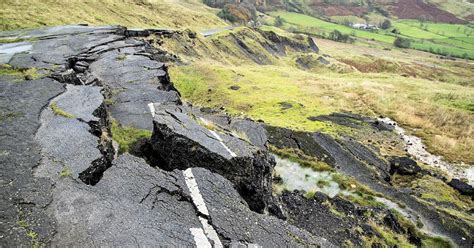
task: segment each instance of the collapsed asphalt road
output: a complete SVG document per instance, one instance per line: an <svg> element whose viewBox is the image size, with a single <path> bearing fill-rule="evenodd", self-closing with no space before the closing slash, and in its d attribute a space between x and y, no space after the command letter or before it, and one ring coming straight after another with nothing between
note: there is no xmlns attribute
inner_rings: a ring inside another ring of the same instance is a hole
<svg viewBox="0 0 474 248"><path fill-rule="evenodd" d="M341 246L349 242L362 246L365 236L376 237L374 229L363 222L374 221L365 215L377 214L389 220L385 226L397 232L403 232L389 211L356 206L340 198L330 199L320 193L313 199L307 199L298 192L285 192L281 198L272 194L274 158L269 152L268 145L297 148L316 157L325 157L330 165L383 193L406 200L407 205L421 213L427 209L424 205L380 182L390 177L390 166L357 142L348 138L337 141L326 135L299 133L284 129L272 129L247 119L235 119L223 114L183 104L169 77L166 65L160 60L167 55L140 38L152 34L164 37L173 33L169 30L128 30L122 27L63 26L29 31L0 33L0 38L21 40L14 43L0 45L0 62L5 69L16 73L0 76L0 140L1 181L0 230L1 244L7 247L28 246L148 247L157 245L187 247L256 247ZM129 152L112 139L114 125L147 132L151 137L135 142ZM439 223L445 220L429 209L424 216L431 217L439 232L451 237L460 246L468 246L472 240L457 224L443 229ZM412 244L420 244L419 237L413 237Z"/></svg>
<svg viewBox="0 0 474 248"><path fill-rule="evenodd" d="M148 165L144 159L126 153L118 155L110 134L110 127L112 120L124 126L152 130L154 113L150 113L150 104L180 104L179 96L170 83L165 65L156 59L160 55L146 43L133 37L161 31L128 31L121 27L104 27L64 26L24 32L1 32L2 38L21 37L23 42L1 45L0 50L2 62L19 71L35 69L35 78L6 76L0 76L1 98L1 162L2 166L1 227L1 243L7 247L30 246L153 246L157 244L168 246L180 246L219 247L233 245L256 245L268 247L330 245L327 241L272 216L251 211L250 206L264 213L271 198L271 171L273 161L265 149L231 136L222 137L225 141L206 133L219 151L214 154L212 148L206 146L195 156L207 158L198 164L198 160L184 159L192 150L171 150L166 154L155 154L159 157L180 158L180 162L160 159L167 171ZM238 146L235 154L222 155L226 143L231 147ZM224 171L227 162L243 169L239 171ZM252 179L255 185L241 183L235 190L234 184L245 179L248 183ZM221 161L221 170L212 166L215 161ZM156 143L153 148L158 152L164 144ZM226 161L242 156L234 162ZM261 170L252 172L259 165Z"/></svg>

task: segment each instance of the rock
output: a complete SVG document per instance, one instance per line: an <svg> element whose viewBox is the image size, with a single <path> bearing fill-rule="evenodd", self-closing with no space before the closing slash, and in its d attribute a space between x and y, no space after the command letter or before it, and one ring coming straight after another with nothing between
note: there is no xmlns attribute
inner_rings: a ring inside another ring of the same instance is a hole
<svg viewBox="0 0 474 248"><path fill-rule="evenodd" d="M234 85L233 85L229 87L229 89L234 90L239 90L240 88L240 86Z"/></svg>
<svg viewBox="0 0 474 248"><path fill-rule="evenodd" d="M290 103L286 102L280 102L279 105L281 106L281 110L286 110L291 108L294 106Z"/></svg>
<svg viewBox="0 0 474 248"><path fill-rule="evenodd" d="M420 172L421 172L421 167L413 160L408 157L391 157L390 159L389 157L390 165L390 174L394 175L393 174L397 173L401 175L414 175Z"/></svg>
<svg viewBox="0 0 474 248"><path fill-rule="evenodd" d="M364 121L370 120L358 115L350 113L332 113L328 115L312 116L307 118L312 121L327 121L335 123L339 125L346 126L354 128L360 128Z"/></svg>
<svg viewBox="0 0 474 248"><path fill-rule="evenodd" d="M203 167L222 175L234 183L236 188L247 202L252 210L259 212L263 212L271 198L271 174L275 163L272 156L265 150L253 145L247 141L222 128L189 109L174 105L155 105L154 129L151 141L156 156L164 162L159 166L168 170L177 169L185 169L193 167Z"/></svg>
<svg viewBox="0 0 474 248"><path fill-rule="evenodd" d="M382 121L377 120L372 122L372 126L376 128L377 130L382 131L392 131L394 130L394 126Z"/></svg>
<svg viewBox="0 0 474 248"><path fill-rule="evenodd" d="M447 184L450 186L460 192L461 194L470 196L474 196L474 189L472 186L465 182L458 179L453 179Z"/></svg>
<svg viewBox="0 0 474 248"><path fill-rule="evenodd" d="M320 56L320 58L319 56L317 60L320 61L318 62L324 65L328 65L331 63L322 56Z"/></svg>
<svg viewBox="0 0 474 248"><path fill-rule="evenodd" d="M386 214L383 219L385 225L386 225L391 228L394 232L399 233L403 233L404 231L404 230L400 224L395 216L390 212L391 213Z"/></svg>

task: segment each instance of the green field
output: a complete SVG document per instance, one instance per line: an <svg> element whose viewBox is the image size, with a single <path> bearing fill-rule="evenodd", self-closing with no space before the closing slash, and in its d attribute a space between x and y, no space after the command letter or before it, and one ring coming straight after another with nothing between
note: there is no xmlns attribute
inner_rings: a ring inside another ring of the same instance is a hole
<svg viewBox="0 0 474 248"><path fill-rule="evenodd" d="M402 37L409 38L412 42L412 48L439 54L465 58L474 59L474 28L467 25L453 24L420 22L415 20L402 20L392 21L392 28L386 31L382 30L375 32L355 29L339 24L329 22L313 17L302 14L289 12L273 12L269 14L274 17L279 16L285 20L285 25L282 27L287 30L296 29L301 32L311 33L317 35L324 36L330 32L337 30L343 33L359 38L369 40L373 40L384 43L392 43L395 39L395 35L390 32L393 28L397 28L400 32Z"/></svg>
<svg viewBox="0 0 474 248"><path fill-rule="evenodd" d="M287 23L287 28L295 25L300 29L305 32L313 33L317 34L318 30L320 32L328 33L333 31L338 30L343 33L350 34L357 37L367 39L371 39L382 42L389 43L393 43L395 37L362 30L355 29L342 25L324 21L320 19L305 15L291 12L272 12L271 15L275 17L278 16L282 17Z"/></svg>

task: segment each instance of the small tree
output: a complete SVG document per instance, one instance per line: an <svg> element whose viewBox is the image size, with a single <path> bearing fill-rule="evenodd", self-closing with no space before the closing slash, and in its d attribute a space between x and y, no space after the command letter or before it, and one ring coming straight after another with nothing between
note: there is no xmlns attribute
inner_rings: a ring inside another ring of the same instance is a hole
<svg viewBox="0 0 474 248"><path fill-rule="evenodd" d="M392 25L390 20L386 19L382 22L381 27L381 28L385 30L391 27Z"/></svg>
<svg viewBox="0 0 474 248"><path fill-rule="evenodd" d="M279 27L283 26L285 21L282 17L278 16L277 16L274 21L274 25L278 27Z"/></svg>
<svg viewBox="0 0 474 248"><path fill-rule="evenodd" d="M396 47L403 48L409 48L411 44L411 40L409 39L398 37L397 37L394 42L394 44Z"/></svg>

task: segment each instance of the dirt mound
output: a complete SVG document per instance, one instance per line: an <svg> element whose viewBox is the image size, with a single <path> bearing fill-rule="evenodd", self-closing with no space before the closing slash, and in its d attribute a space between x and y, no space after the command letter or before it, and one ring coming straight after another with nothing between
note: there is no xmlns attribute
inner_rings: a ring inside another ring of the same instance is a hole
<svg viewBox="0 0 474 248"><path fill-rule="evenodd" d="M458 18L453 14L445 11L438 8L432 4L426 3L422 0L399 0L396 7L393 10L393 14L397 16L401 19L418 19L422 18L427 20L439 22L455 23L463 24L467 22Z"/></svg>

